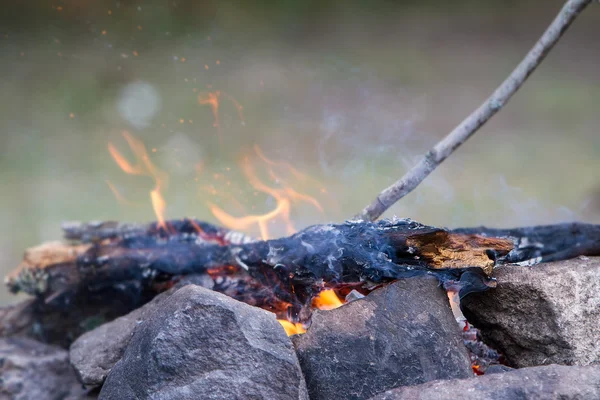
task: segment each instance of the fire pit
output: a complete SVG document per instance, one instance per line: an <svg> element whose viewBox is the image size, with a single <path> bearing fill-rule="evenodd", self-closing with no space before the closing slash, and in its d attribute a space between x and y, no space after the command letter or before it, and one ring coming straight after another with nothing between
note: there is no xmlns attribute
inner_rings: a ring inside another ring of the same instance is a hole
<svg viewBox="0 0 600 400"><path fill-rule="evenodd" d="M129 132L122 133L136 160L131 163L113 142L108 144L109 154L126 174L150 177L155 187L148 193L157 221L146 224L114 222L64 223L64 241L45 243L27 250L22 263L5 280L11 292L28 294L31 298L0 310L0 394L20 398L177 399L213 398L260 399L432 399L450 393L472 398L600 398L600 325L600 260L600 225L575 223L500 229L482 227L450 229L428 226L407 218L378 219L391 205L410 192L510 99L590 0L569 0L547 31L505 82L478 108L425 155L405 176L383 191L355 217L344 222L315 225L296 231L290 217L292 204L302 203L323 213L319 200L288 185L280 170L304 182L314 182L288 163L268 158L257 145L239 166L254 191L268 196L274 208L266 213L237 215L212 202L208 207L220 226L192 218L167 219L164 195L169 176L152 162L145 144ZM230 94L212 89L197 95L198 104L210 107L220 139L221 127L219 108L222 101L230 102L243 121L242 107ZM271 221L281 221L285 234L273 234ZM272 183L266 183L256 169L259 162ZM119 200L126 201L113 184L106 182ZM253 226L261 238L244 233Z"/></svg>
<svg viewBox="0 0 600 400"><path fill-rule="evenodd" d="M298 357L271 374L303 371L311 398L330 398L344 388L349 389L346 398L366 398L399 385L413 385L436 379L466 378L475 372L482 373L492 364L502 361L498 353L484 346L477 333L466 325L465 340L471 350L470 357L448 302L444 287L459 299L497 286L491 274L497 265L526 265L584 254L598 254L600 226L571 224L504 230L482 228L447 230L426 226L410 220L383 220L376 223L350 221L342 225L315 225L286 238L263 241L200 221L188 219L143 225L111 223L68 223L62 226L69 243L49 243L28 251L22 264L6 280L11 290L32 294L37 297L2 314L2 336L23 335L71 348L71 360L83 382L92 387L104 386L112 399L123 391L122 384L134 378L122 374L147 374L148 363L129 365L164 335L177 337L154 358L163 359L171 348L192 340L177 336L176 332L196 332L210 329L203 324L225 324L223 313L210 311L215 300L221 307L232 308L236 330L269 329L287 354L292 344L276 336L301 334L294 341ZM194 376L193 370L203 371L209 354L190 361L182 354L174 363ZM201 315L166 323L177 311L198 308ZM256 307L263 308L273 319L262 328L256 328L253 318L267 318ZM224 337L223 327L212 333L222 346L237 348ZM295 396L305 392L303 378L294 378ZM170 373L155 378L154 386L175 379ZM149 396L146 386L132 389L131 396ZM218 358L242 357L240 348ZM239 301L255 307L256 312L237 305ZM208 288L190 293L188 286ZM211 291L226 295L212 299ZM245 346L265 348L251 341ZM129 315L101 324L132 311ZM172 393L183 395L180 387Z"/></svg>

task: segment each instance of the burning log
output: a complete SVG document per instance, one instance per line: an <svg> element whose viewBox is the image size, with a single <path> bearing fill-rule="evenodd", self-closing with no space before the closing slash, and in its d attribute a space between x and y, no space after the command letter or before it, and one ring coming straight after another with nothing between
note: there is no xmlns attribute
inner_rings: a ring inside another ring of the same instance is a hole
<svg viewBox="0 0 600 400"><path fill-rule="evenodd" d="M65 225L66 238L80 241L73 245L51 243L29 250L21 266L7 278L7 284L13 292L21 291L44 297L48 302L67 294L77 293L83 289L94 291L126 282L138 282L141 288L151 287L179 276L194 274L208 274L212 276L225 276L229 273L248 275L250 282L260 282L264 287L271 288L275 297L294 306L296 312L308 304L322 288L362 284L374 285L395 279L434 271L446 278L460 278L454 270L465 268L479 268L489 276L497 258L507 255L513 247L513 240L480 236L469 233L455 233L442 229L429 227L410 220L381 221L376 223L358 222L312 226L287 238L264 241L253 241L245 236L200 222L187 219L169 222L167 230L160 228L158 224L138 225L107 223Z"/></svg>
<svg viewBox="0 0 600 400"><path fill-rule="evenodd" d="M160 223L142 224L122 224L113 222L64 224L65 235L73 244L49 243L27 251L23 263L5 280L12 292L27 292L44 299L45 303L68 304L83 293L87 296L109 289L124 289L132 299L139 298L141 302L171 286L184 276L204 276L214 279L214 289L246 302L280 313L288 312L285 318L295 321L305 321L309 318L311 301L323 288L333 288L343 295L353 289L369 291L378 285L399 278L432 273L448 286L457 281L462 294L487 289L493 268L497 263L536 262L575 256L600 254L600 227L586 224L568 224L505 230L478 228L447 230L423 225L408 219L386 220L372 223L351 221L341 224L314 225L286 238L258 242L242 234L190 219L167 222L165 230Z"/></svg>

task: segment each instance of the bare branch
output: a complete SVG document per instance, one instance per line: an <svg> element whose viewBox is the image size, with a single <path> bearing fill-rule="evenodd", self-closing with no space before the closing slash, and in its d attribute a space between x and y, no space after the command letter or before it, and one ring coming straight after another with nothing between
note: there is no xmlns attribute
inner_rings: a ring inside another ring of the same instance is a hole
<svg viewBox="0 0 600 400"><path fill-rule="evenodd" d="M381 192L373 202L363 209L357 218L372 221L377 219L392 205L416 188L428 175L504 106L511 97L521 86L542 61L570 25L584 8L591 3L591 0L568 0L557 16L538 41L521 62L489 98L465 119L452 131L432 148L420 161L399 180Z"/></svg>

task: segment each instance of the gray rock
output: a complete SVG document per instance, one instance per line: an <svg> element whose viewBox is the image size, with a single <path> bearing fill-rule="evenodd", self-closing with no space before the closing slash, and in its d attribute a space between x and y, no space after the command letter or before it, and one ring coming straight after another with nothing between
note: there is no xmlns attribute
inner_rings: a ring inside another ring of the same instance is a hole
<svg viewBox="0 0 600 400"><path fill-rule="evenodd" d="M102 399L298 399L308 399L304 379L290 340L273 314L237 301L226 296L194 285L188 285L172 294L137 327L121 360L112 368L100 393Z"/></svg>
<svg viewBox="0 0 600 400"><path fill-rule="evenodd" d="M550 365L551 366L534 367L515 370L508 372L492 374L468 379L435 381L415 386L401 387L376 396L371 400L445 400L449 399L476 400L486 399L503 400L593 400L600 399L600 366L589 366L585 367Z"/></svg>
<svg viewBox="0 0 600 400"><path fill-rule="evenodd" d="M96 397L88 394L77 380L75 373L69 364L67 351L58 347L41 343L28 338L10 338L0 339L0 399L27 400L31 399L42 400L62 400L91 399Z"/></svg>
<svg viewBox="0 0 600 400"><path fill-rule="evenodd" d="M457 323L451 311L445 291L440 288L436 279L431 276L398 281L375 291L365 298L356 300L337 309L317 312L313 315L311 326L306 334L294 337L297 352L306 380L311 399L365 399L383 391L402 385L417 384L436 379L466 378L473 375L468 354L463 344Z"/></svg>
<svg viewBox="0 0 600 400"><path fill-rule="evenodd" d="M69 352L70 361L76 371L81 382L87 386L92 387L101 385L112 368L121 358L133 334L135 327L146 319L146 316L150 314L161 305L163 301L181 287L190 284L195 284L208 288L212 288L213 282L209 276L204 274L190 274L177 283L175 287L157 296L148 303L126 315L118 318L80 336L71 346Z"/></svg>
<svg viewBox="0 0 600 400"><path fill-rule="evenodd" d="M498 281L497 288L484 293L472 294L464 298L462 302L463 311L468 320L479 329L484 340L487 344L503 353L510 365L517 367L523 367L552 364L575 365L587 365L600 362L600 258L582 257L570 260L529 266L508 266L496 268L495 275Z"/></svg>
<svg viewBox="0 0 600 400"><path fill-rule="evenodd" d="M174 291L170 290L155 297L152 301L124 316L116 319L82 335L71 345L69 352L69 358L80 380L84 385L92 387L101 385L112 368L121 358L133 334L136 325L144 321L147 315L158 307Z"/></svg>
<svg viewBox="0 0 600 400"><path fill-rule="evenodd" d="M487 367L484 374L489 375L499 373L503 373L512 371L515 369L505 365L499 364L495 364Z"/></svg>

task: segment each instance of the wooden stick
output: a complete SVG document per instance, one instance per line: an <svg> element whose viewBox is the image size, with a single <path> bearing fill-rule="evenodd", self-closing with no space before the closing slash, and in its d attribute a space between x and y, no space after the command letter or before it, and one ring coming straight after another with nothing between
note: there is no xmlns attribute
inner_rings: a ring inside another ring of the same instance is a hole
<svg viewBox="0 0 600 400"><path fill-rule="evenodd" d="M557 16L538 41L521 62L489 98L466 118L458 126L439 142L410 170L399 180L381 192L373 202L366 207L362 211L356 218L364 220L373 221L380 217L389 207L412 191L438 166L505 105L512 96L539 65L582 10L589 4L592 0L568 0Z"/></svg>

